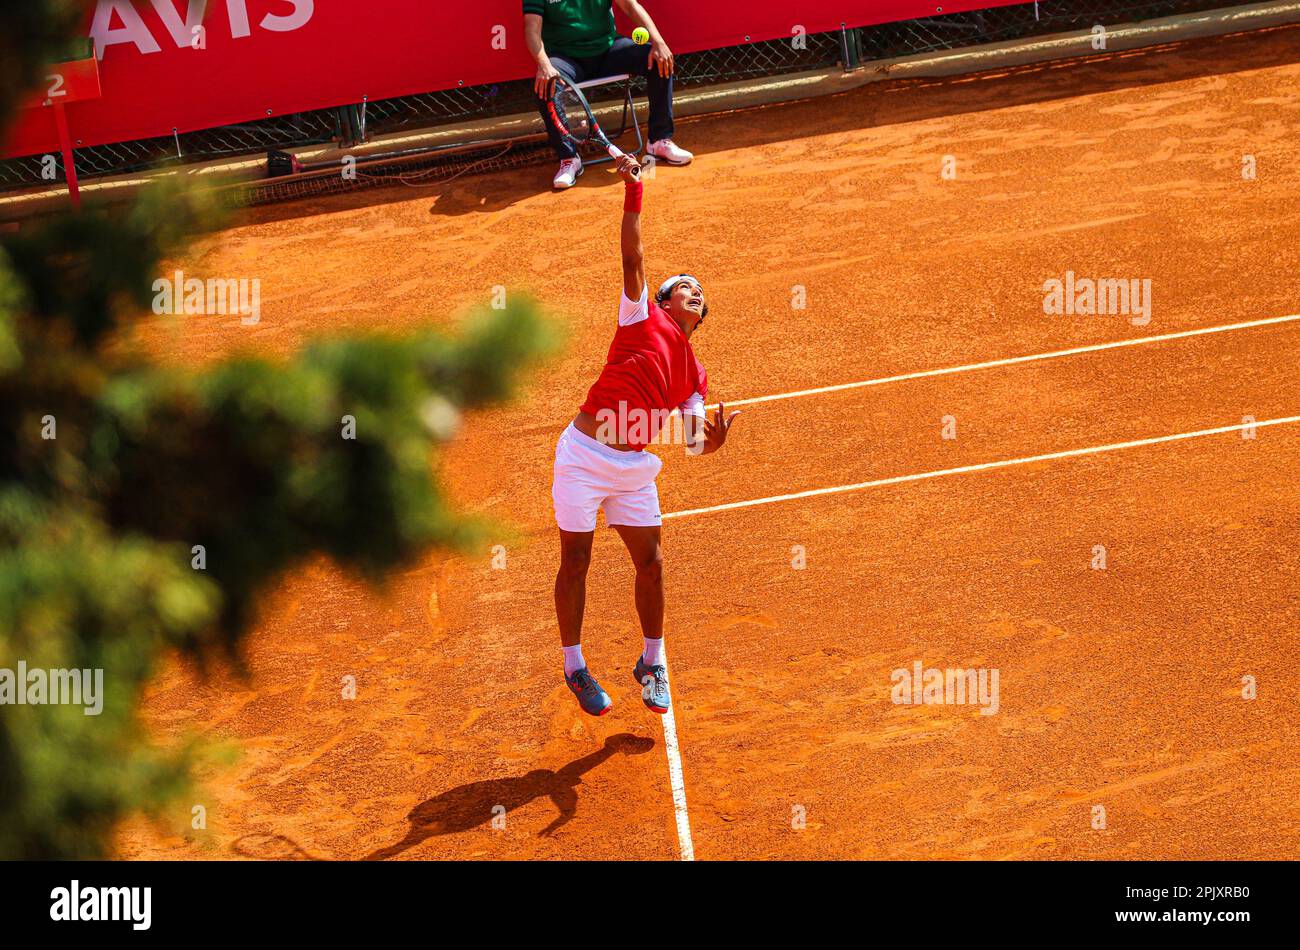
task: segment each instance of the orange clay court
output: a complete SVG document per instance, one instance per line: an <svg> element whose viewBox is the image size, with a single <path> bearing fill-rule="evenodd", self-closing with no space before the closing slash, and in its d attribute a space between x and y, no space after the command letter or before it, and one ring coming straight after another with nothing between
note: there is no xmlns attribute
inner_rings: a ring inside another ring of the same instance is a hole
<svg viewBox="0 0 1300 950"><path fill-rule="evenodd" d="M679 135L699 156L689 169L663 168L646 186L644 223L648 282L685 270L702 277L713 313L693 340L718 399L743 409L726 451L702 460L659 445L675 745L626 672L640 645L628 557L613 531L596 531L583 647L616 704L605 718L585 717L564 685L552 598L558 546L549 493L555 440L601 367L618 310L620 184L608 165L594 167L570 193L546 193L544 168L462 178L442 188L392 188L259 210L193 248L187 270L261 275L261 324L205 317L140 330L158 356L193 365L243 349L285 355L320 332L405 329L485 303L497 284L534 293L566 326L566 346L508 407L473 417L437 464L461 507L499 519L506 569L493 569L491 550L427 557L379 592L321 562L287 577L267 601L249 650L249 680L164 670L146 704L158 736L235 740L240 758L211 757L201 770L207 831L137 820L118 835L122 857L449 858L1295 858L1300 848L1300 693L1294 667L1300 559L1300 249L1294 237L1300 200L1300 28L1281 29L944 80L879 83L832 97L688 121ZM1152 319L1043 313L1044 280L1076 276L1151 279ZM892 671L923 666L998 669L1000 708L892 703ZM342 677L356 677L357 699L340 698ZM1255 156L1257 179L1242 178L1244 155ZM944 155L955 156L956 179L941 177ZM806 309L791 308L794 286L806 288Z"/></svg>

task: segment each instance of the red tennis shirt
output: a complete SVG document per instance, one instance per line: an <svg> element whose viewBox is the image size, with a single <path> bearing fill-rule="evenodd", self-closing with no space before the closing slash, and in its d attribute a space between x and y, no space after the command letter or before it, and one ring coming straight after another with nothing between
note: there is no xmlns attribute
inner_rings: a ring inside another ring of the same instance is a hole
<svg viewBox="0 0 1300 950"><path fill-rule="evenodd" d="M680 408L683 414L704 416L703 398L707 395L707 375L681 328L658 304L649 302L647 286L638 301L631 301L622 295L618 326L602 372L590 389L580 409L602 421L617 419L620 437L616 440L640 450L654 437L672 409Z"/></svg>

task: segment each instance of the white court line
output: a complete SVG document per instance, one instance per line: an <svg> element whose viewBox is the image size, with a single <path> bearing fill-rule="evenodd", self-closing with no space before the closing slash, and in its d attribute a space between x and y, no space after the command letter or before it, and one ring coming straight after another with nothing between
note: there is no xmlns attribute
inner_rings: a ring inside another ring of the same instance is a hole
<svg viewBox="0 0 1300 950"><path fill-rule="evenodd" d="M726 401L726 406L735 407L759 403L848 390L915 379L967 372L1088 353L1255 327L1300 321L1300 314L1295 314L1225 325L1174 332L1153 336L1089 345L1063 350L999 359L953 367L907 373L893 376L771 395Z"/></svg>
<svg viewBox="0 0 1300 950"><path fill-rule="evenodd" d="M694 861L694 853L685 793L683 773L675 722L671 702L668 711L661 717L665 739L665 747L668 759L670 783L672 790L681 861ZM665 670L667 670L666 650L664 656ZM669 676L669 683L671 691L671 676Z"/></svg>
<svg viewBox="0 0 1300 950"><path fill-rule="evenodd" d="M1239 431L1252 426L1258 428L1300 422L1300 415L1253 422L1090 447L1060 451L1034 456L976 464L954 468L886 478L854 484L818 489L663 514L662 519L679 518L810 497L855 491L947 476L1100 453Z"/></svg>
<svg viewBox="0 0 1300 950"><path fill-rule="evenodd" d="M1092 345L933 370L915 372L877 379L731 401L727 405L738 406L841 391L909 380L985 369L1254 327L1281 324L1300 320L1297 314ZM1116 450L1242 430L1247 424L1211 429L987 463L871 481L663 514L662 519L678 518L815 496L840 493L938 477ZM675 720L671 709L662 717L681 859L693 862L694 855ZM1300 415L1253 423L1257 428L1300 421Z"/></svg>

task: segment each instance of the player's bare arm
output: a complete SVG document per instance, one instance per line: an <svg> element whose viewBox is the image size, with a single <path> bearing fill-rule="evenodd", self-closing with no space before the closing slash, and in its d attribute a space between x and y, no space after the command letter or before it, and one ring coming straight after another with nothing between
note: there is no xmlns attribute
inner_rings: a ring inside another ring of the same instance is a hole
<svg viewBox="0 0 1300 950"><path fill-rule="evenodd" d="M623 268L624 293L628 300L639 300L645 287L644 254L641 232L639 196L635 202L630 195L626 202L621 227L621 252ZM629 189L641 188L639 161L632 156L624 155L617 162L617 170Z"/></svg>

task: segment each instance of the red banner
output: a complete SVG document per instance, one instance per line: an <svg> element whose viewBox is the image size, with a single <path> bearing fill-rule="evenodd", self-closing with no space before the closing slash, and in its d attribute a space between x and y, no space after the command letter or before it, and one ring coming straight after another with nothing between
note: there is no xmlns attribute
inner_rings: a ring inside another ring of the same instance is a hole
<svg viewBox="0 0 1300 950"><path fill-rule="evenodd" d="M100 59L103 98L67 105L68 120L77 146L89 146L216 127L278 115L410 94L519 79L534 73L523 39L521 0L181 0L95 0L87 25ZM755 0L703 3L698 0L642 0L675 54L851 27L1007 5L1023 0ZM50 152L58 143L51 109L22 112L0 155L15 156Z"/></svg>

